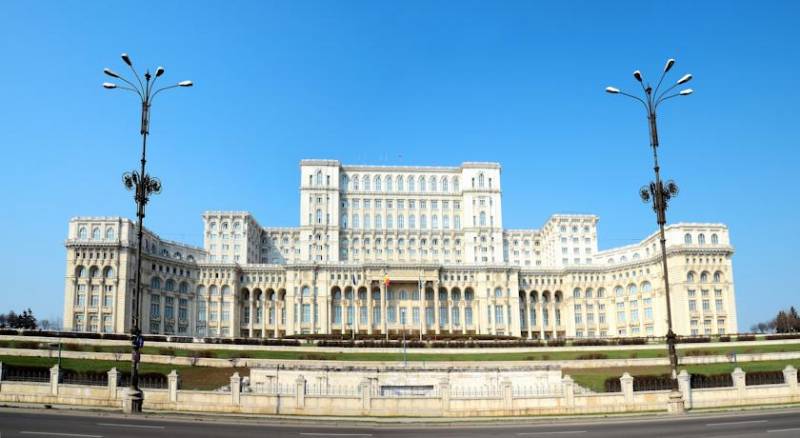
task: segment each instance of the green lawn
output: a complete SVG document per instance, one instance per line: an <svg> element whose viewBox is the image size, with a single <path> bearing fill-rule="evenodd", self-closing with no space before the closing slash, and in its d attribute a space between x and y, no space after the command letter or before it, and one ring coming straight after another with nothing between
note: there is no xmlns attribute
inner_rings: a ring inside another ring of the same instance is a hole
<svg viewBox="0 0 800 438"><path fill-rule="evenodd" d="M249 376L249 368L224 368L202 367L178 366L146 363L140 363L140 373L152 373L169 374L172 370L176 370L180 377L180 389L213 390L229 383L230 376L236 371L242 376ZM103 372L115 367L122 372L130 372L130 361L111 361L72 359L62 358L62 369L77 371L84 371ZM0 362L12 365L51 367L57 363L57 358L24 357L16 356L0 356Z"/></svg>
<svg viewBox="0 0 800 438"><path fill-rule="evenodd" d="M669 366L659 366L657 367L600 368L586 369L563 369L563 374L571 376L577 384L598 392L604 392L604 383L607 378L618 378L626 371L633 376L638 375L657 375L670 374ZM776 371L783 370L788 364L800 369L800 360L787 360L785 361L771 361L728 363L696 365L682 365L678 366L679 371L685 369L691 374L703 374L707 375L731 373L737 366L746 372L754 371Z"/></svg>
<svg viewBox="0 0 800 438"><path fill-rule="evenodd" d="M513 361L581 360L666 357L666 347L637 350L622 350L611 347L597 347L597 349L580 351L520 352L496 352L492 348L474 349L464 349L464 353L407 353L407 360L432 362L439 361ZM211 348L203 350L176 349L156 346L145 346L142 351L145 354L154 354L187 357L193 356L228 359L235 358L246 358L292 360L382 361L404 361L404 356L400 347L393 353L372 352L340 352L304 351L279 351L266 349L252 350L232 350ZM736 346L711 348L700 345L677 351L680 356L693 356L722 355L732 352L739 354L746 353L791 352L800 351L800 343L783 345L769 344L753 346ZM111 346L64 344L64 350L125 353L129 351L129 346ZM39 349L39 343L28 341L12 341L0 340L0 347ZM308 347L311 351L315 347Z"/></svg>

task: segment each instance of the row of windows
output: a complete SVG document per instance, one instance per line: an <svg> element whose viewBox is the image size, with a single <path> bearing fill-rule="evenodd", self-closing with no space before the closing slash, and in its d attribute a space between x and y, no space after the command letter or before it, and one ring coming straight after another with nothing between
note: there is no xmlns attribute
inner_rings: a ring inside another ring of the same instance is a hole
<svg viewBox="0 0 800 438"><path fill-rule="evenodd" d="M368 175L354 175L351 177L347 175L342 175L341 180L341 189L357 191L360 190L366 191L405 192L424 192L428 191L433 192L441 191L446 193L451 191L456 193L460 191L460 182L457 176L449 178L445 176L440 177L432 176L427 178L420 176L416 178L410 175L405 177L398 175L394 177L387 175L383 176L377 175L372 176ZM322 186L322 172L317 172L315 181L317 186Z"/></svg>
<svg viewBox="0 0 800 438"><path fill-rule="evenodd" d="M709 283L710 273L707 271L702 271L699 278L700 283ZM712 278L713 283L719 283L723 281L723 274L719 271L715 271ZM696 273L693 271L689 271L691 272L687 273L686 280L687 283L694 283L696 280Z"/></svg>
<svg viewBox="0 0 800 438"><path fill-rule="evenodd" d="M162 288L162 280L158 277L152 277L150 281L150 285L151 289L157 290ZM171 279L167 279L163 284L163 290L168 291L175 291L175 281ZM188 293L189 286L187 282L181 282L178 287L178 292L183 293Z"/></svg>
<svg viewBox="0 0 800 438"><path fill-rule="evenodd" d="M706 243L706 239L705 234L701 233L697 235L697 244L702 245ZM686 233L684 236L684 240L685 244L693 244L693 239L692 234ZM714 232L711 236L711 244L719 244L719 236Z"/></svg>
<svg viewBox="0 0 800 438"><path fill-rule="evenodd" d="M350 223L350 227L356 229L361 229L363 224L363 229L371 229L374 224L374 229L381 230L384 225L384 215L374 215L374 222L370 222L371 216L367 214L363 215L363 222L361 222L361 216L354 214ZM405 229L406 225L405 216L401 214L396 216L396 225L397 229ZM451 228L451 217L446 215L441 217L441 228L446 230ZM439 229L440 224L438 215L432 215L430 218L430 228L434 230ZM428 217L425 215L419 215L419 229L423 230L428 229ZM394 216L389 215L385 216L385 229L393 229L395 226ZM417 217L414 215L408 215L408 229L417 229ZM453 227L456 231L461 229L461 220L460 216L453 216ZM341 228L348 228L348 219L347 215L341 215ZM321 210L317 210L317 223L322 224L322 214ZM485 223L485 216L482 217Z"/></svg>
<svg viewBox="0 0 800 438"><path fill-rule="evenodd" d="M78 232L78 236L80 240L88 240L88 230L86 226L80 226ZM101 231L100 227L93 227L91 233L91 240L101 240ZM114 240L115 236L115 232L113 228L107 227L105 231L105 240Z"/></svg>
<svg viewBox="0 0 800 438"><path fill-rule="evenodd" d="M76 277L81 278L99 278L101 272L100 268L96 266L91 266L88 270L85 266L80 265L75 268L75 273ZM108 278L114 278L114 269L109 266L102 269L102 276Z"/></svg>

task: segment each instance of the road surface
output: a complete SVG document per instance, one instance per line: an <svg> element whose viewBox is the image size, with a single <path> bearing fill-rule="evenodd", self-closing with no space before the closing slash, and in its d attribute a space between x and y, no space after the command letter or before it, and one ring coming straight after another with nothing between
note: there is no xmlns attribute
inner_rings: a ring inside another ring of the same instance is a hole
<svg viewBox="0 0 800 438"><path fill-rule="evenodd" d="M133 438L231 437L240 438L290 437L294 438L425 437L490 437L494 438L583 437L631 438L636 437L762 437L777 438L800 437L800 409L789 409L710 414L693 414L680 417L657 416L649 417L565 419L557 420L535 419L513 419L471 424L455 423L365 424L344 420L319 420L315 421L238 418L224 417L174 417L155 415L132 417L109 413L39 410L4 408L0 410L0 438L102 438L106 437Z"/></svg>

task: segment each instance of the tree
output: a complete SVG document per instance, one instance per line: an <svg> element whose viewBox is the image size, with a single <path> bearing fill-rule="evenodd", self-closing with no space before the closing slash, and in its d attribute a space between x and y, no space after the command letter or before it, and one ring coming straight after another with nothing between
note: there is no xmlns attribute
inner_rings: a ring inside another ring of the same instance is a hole
<svg viewBox="0 0 800 438"><path fill-rule="evenodd" d="M5 314L0 314L0 327L29 329L33 330L37 328L37 321L31 309L29 308L20 314L15 313L13 310Z"/></svg>

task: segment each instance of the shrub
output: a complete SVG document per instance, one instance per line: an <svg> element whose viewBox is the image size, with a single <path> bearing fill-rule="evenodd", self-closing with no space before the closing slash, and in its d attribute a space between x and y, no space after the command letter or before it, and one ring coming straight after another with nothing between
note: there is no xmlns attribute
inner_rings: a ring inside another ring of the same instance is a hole
<svg viewBox="0 0 800 438"><path fill-rule="evenodd" d="M800 333L786 333L784 334L778 334L768 335L764 338L767 340L772 340L793 339L800 339Z"/></svg>
<svg viewBox="0 0 800 438"><path fill-rule="evenodd" d="M737 341L754 341L756 340L756 336L753 334L747 334L743 335L737 335L736 340Z"/></svg>
<svg viewBox="0 0 800 438"><path fill-rule="evenodd" d="M708 337L692 336L694 337L678 337L677 342L686 344L687 343L708 343L712 340Z"/></svg>
<svg viewBox="0 0 800 438"><path fill-rule="evenodd" d="M647 342L647 338L621 338L616 340L617 345L645 345Z"/></svg>
<svg viewBox="0 0 800 438"><path fill-rule="evenodd" d="M608 359L608 355L601 353L590 353L586 354L583 354L576 356L577 361L578 360L595 360Z"/></svg>
<svg viewBox="0 0 800 438"><path fill-rule="evenodd" d="M720 336L718 340L718 342L729 342L731 341L731 337L729 336Z"/></svg>

